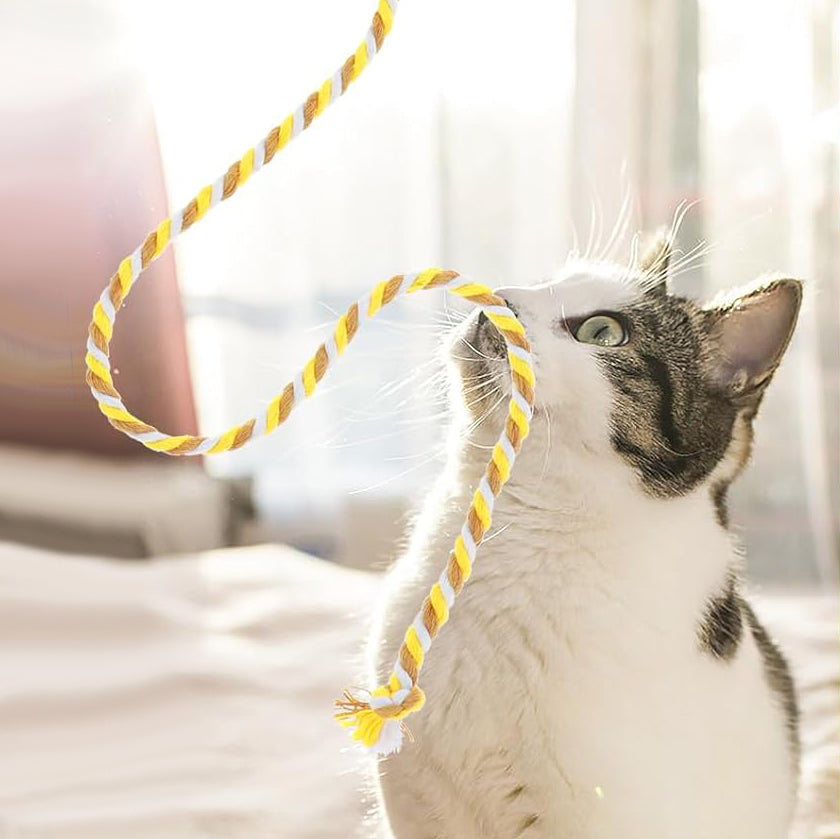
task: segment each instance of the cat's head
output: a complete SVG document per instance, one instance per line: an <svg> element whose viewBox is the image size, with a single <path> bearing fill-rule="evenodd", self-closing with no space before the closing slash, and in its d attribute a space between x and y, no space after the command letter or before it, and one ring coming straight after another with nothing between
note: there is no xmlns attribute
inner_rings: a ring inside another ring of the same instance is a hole
<svg viewBox="0 0 840 839"><path fill-rule="evenodd" d="M670 243L660 236L637 265L629 269L614 265L582 264L568 269L556 280L536 286L497 289L519 317L531 342L537 379L534 433L553 434L562 451L586 451L591 457L618 461L633 472L646 493L662 497L683 495L709 480L713 491L722 493L748 460L752 436L752 422L767 386L790 341L802 299L802 283L788 279L770 280L703 305L670 293L668 286ZM504 411L510 390L504 346L496 329L478 313L464 324L452 348L465 402L474 421Z"/></svg>

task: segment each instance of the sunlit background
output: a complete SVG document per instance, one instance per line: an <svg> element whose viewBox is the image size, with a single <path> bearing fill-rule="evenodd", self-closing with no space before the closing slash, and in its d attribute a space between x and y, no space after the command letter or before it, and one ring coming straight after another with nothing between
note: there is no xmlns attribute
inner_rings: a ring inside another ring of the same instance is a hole
<svg viewBox="0 0 840 839"><path fill-rule="evenodd" d="M426 0L404 7L392 42L360 85L245 190L177 243L176 262L144 278L119 325L133 336L114 348L124 387L145 419L168 426L195 411L201 430L219 430L264 408L310 352L335 314L380 278L430 265L452 267L492 284L538 281L550 275L574 248L627 260L633 234L671 222L680 206L689 205L678 239L688 258L675 281L679 291L702 297L773 270L808 279L811 290L793 348L762 412L755 465L735 494L735 519L750 548L752 573L767 580L812 583L836 579L837 559L837 47L837 10L829 0L604 2L538 1L521 7L468 0ZM0 340L0 384L14 401L17 380L24 377L29 399L0 434L10 442L34 443L29 416L60 385L86 428L84 449L107 452L113 433L95 418L77 381L83 315L115 265L169 209L182 205L298 103L347 49L347 34L365 27L368 0L330 0L317 4L245 0L236 5L201 2L7 2L3 4L3 199L7 259L1 284L12 299ZM315 401L272 438L203 465L209 476L233 483L238 515L220 538L237 542L282 538L351 565L387 561L407 502L438 470L445 399L435 353L452 315L443 297L391 309ZM43 307L59 283L73 313L49 359L22 357L17 330ZM35 249L51 264L48 284L14 268ZM133 355L152 343L160 356L156 367L139 365ZM76 448L77 438L42 429L46 442ZM62 236L73 240L78 266L57 255ZM207 504L228 503L206 485ZM182 308L189 367L179 338Z"/></svg>
<svg viewBox="0 0 840 839"><path fill-rule="evenodd" d="M355 802L355 785L296 787L298 768L339 753L333 735L296 721L304 703L321 718L342 677L360 643L359 624L340 623L371 596L376 578L344 569L383 569L397 552L413 507L440 469L447 408L439 349L459 311L441 293L388 307L308 404L273 436L204 463L151 455L106 425L83 383L83 347L91 306L118 264L158 222L183 205L283 118L339 64L369 24L372 0L166 0L0 0L0 625L1 645L0 729L8 762L0 761L0 835L25 837L263 836L341 835L312 825L313 800L327 820L333 786ZM796 336L759 416L755 462L734 490L732 518L747 551L749 578L767 592L836 591L838 577L839 187L838 8L835 0L546 0L404 0L387 46L357 85L237 195L219 207L144 274L119 317L112 355L117 385L136 414L169 432L218 432L265 409L315 348L335 316L382 278L435 265L458 270L492 286L545 280L574 252L626 261L636 234L680 221L676 289L701 299L773 271L805 279L809 289ZM316 655L315 631L332 632L330 646ZM819 608L790 611L797 627ZM271 769L257 785L255 755ZM284 544L329 561L306 560Z"/></svg>

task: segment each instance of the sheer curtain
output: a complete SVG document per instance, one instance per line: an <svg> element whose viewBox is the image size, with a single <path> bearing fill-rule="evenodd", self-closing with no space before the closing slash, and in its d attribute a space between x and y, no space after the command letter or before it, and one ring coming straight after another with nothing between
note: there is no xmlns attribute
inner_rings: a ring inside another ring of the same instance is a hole
<svg viewBox="0 0 840 839"><path fill-rule="evenodd" d="M838 289L838 140L840 136L838 101L838 5L830 0L635 0L590 0L577 4L576 51L577 80L573 129L575 212L582 213L593 190L606 219L618 217L628 189L633 197L630 230L667 224L681 202L689 208L677 236L682 255L674 284L678 292L702 298L773 271L807 280L807 294L796 336L763 405L757 424L754 462L733 489L733 519L746 548L751 575L775 585L824 583L836 586L838 569Z"/></svg>
<svg viewBox="0 0 840 839"><path fill-rule="evenodd" d="M701 0L702 54L700 73L705 231L710 245L706 261L706 279L709 290L749 281L770 270L806 279L806 299L789 355L767 395L758 423L755 462L735 488L733 515L743 528L755 570L776 581L822 580L836 584L838 563L837 514L838 456L838 140L840 136L837 82L838 9L832 0L785 0L770 4L754 0Z"/></svg>
<svg viewBox="0 0 840 839"><path fill-rule="evenodd" d="M592 246L626 260L634 231L669 223L681 202L690 206L678 242L686 253L706 239L677 277L678 290L700 297L774 269L816 280L796 342L762 413L755 466L736 492L734 518L742 523L754 574L776 582L836 580L837 364L836 7L828 0L737 0L534 0L526 5L471 0L405 1L392 37L362 82L237 197L221 207L177 245L180 279L186 302L198 407L203 428L219 429L266 405L310 353L336 312L382 277L435 264L458 269L491 284L542 280L576 247ZM349 354L336 381L274 437L207 464L217 472L255 476L258 503L269 518L313 522L303 543L328 552L338 548L321 538L368 519L346 514L366 505L379 509L377 526L426 485L437 468L443 404L436 354L450 303L439 297L397 305ZM180 205L297 104L347 52L369 22L371 0L323 0L319 4L241 0L232 18L228 3L157 2L127 5L136 56L143 65L156 109L172 202Z"/></svg>
<svg viewBox="0 0 840 839"><path fill-rule="evenodd" d="M323 326L380 278L433 265L451 266L493 285L542 277L563 259L571 239L566 190L568 112L573 80L573 25L570 3L540 0L527 11L541 22L525 38L520 8L471 0L403 2L395 31L363 80L230 203L223 206L178 244L179 273L188 313L195 384L202 427L220 428L267 404L319 342ZM371 0L326 0L317 4L244 0L232 22L228 5L187 2L166 5L167 28L160 32L154 22L165 6L138 8L132 27L158 114L160 138L173 204L182 202L297 104L353 47L370 20ZM401 496L435 470L443 398L436 355L450 302L431 296L393 307L343 361L338 380L272 438L207 465L226 474L254 474L259 503L271 515L304 515L344 503L349 490ZM201 72L187 72L186 53L194 53Z"/></svg>

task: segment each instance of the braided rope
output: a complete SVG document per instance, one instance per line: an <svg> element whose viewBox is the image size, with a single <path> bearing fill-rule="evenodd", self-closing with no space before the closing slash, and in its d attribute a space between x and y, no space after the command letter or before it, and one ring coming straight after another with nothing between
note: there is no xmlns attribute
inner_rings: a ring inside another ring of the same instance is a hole
<svg viewBox="0 0 840 839"><path fill-rule="evenodd" d="M454 272L432 269L421 274L406 277L398 276L376 286L369 298L367 313L369 317L404 290L406 294L425 288L442 287L460 297L480 306L505 341L510 368L512 388L505 425L473 497L463 526L456 540L444 570L432 587L406 633L387 682L371 692L365 701L348 692L336 704L338 721L352 730L353 739L380 754L398 751L402 743L404 718L424 707L425 695L418 685L419 674L432 642L448 619L456 597L471 574L477 550L490 526L495 500L508 478L522 443L528 435L533 412L535 379L529 344L523 328L503 299L484 286L473 282Z"/></svg>
<svg viewBox="0 0 840 839"><path fill-rule="evenodd" d="M272 403L264 415L250 420L215 437L165 434L131 414L124 404L111 376L109 351L116 315L140 274L163 253L174 239L204 217L210 209L227 199L257 171L267 164L293 139L304 130L348 89L378 52L391 29L399 0L378 0L378 6L365 37L353 54L322 85L254 147L250 149L212 184L205 187L183 208L159 224L129 256L123 259L94 307L88 333L86 363L86 381L101 411L114 427L152 450L172 455L191 455L214 454L238 448L253 437L268 433L277 427L278 400ZM289 400L285 392L280 398L285 408ZM307 382L311 385L311 370Z"/></svg>
<svg viewBox="0 0 840 839"><path fill-rule="evenodd" d="M286 420L294 407L313 394L331 364L344 352L365 319L370 319L400 295L440 287L481 307L506 342L512 387L506 423L473 497L464 524L439 580L433 585L405 636L387 683L371 692L365 701L346 691L337 704L336 718L353 732L353 739L383 755L400 749L406 716L421 710L426 699L418 684L419 673L433 641L449 617L454 601L470 576L478 548L490 526L495 500L508 479L521 445L528 434L533 411L535 379L529 344L522 326L503 300L486 287L453 272L433 268L418 274L398 275L377 284L367 297L352 304L338 320L332 334L262 414L217 436L168 435L129 413L111 377L109 351L116 315L137 278L165 249L176 236L204 217L208 210L228 197L347 89L381 47L384 38L390 31L398 0L380 0L370 30L359 48L323 86L212 185L204 188L187 206L159 225L130 256L125 258L95 305L87 339L86 380L99 407L112 426L151 449L172 456L214 454L239 448L251 439L271 433Z"/></svg>

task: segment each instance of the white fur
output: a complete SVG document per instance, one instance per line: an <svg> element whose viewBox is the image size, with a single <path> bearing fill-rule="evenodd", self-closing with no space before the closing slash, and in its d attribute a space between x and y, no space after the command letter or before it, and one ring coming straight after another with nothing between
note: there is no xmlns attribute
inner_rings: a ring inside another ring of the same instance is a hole
<svg viewBox="0 0 840 839"><path fill-rule="evenodd" d="M721 663L699 649L696 629L708 598L719 591L737 556L727 535L716 522L707 484L679 500L656 500L644 494L631 468L612 451L607 434L611 392L589 349L558 331L553 322L562 308L569 315L623 304L634 291L619 282L577 275L573 282L501 292L518 308L536 358L538 405L532 431L494 513L493 533L480 548L475 570L429 654L419 680L428 697L425 709L407 720L415 741L378 765L381 804L395 839L559 839L780 839L785 836L796 783L782 714L763 677L761 657L746 627L736 659ZM371 648L372 678L378 681L389 671L405 629L446 560L504 415L502 406L465 440L455 434L449 467L422 512L408 550L393 569Z"/></svg>

